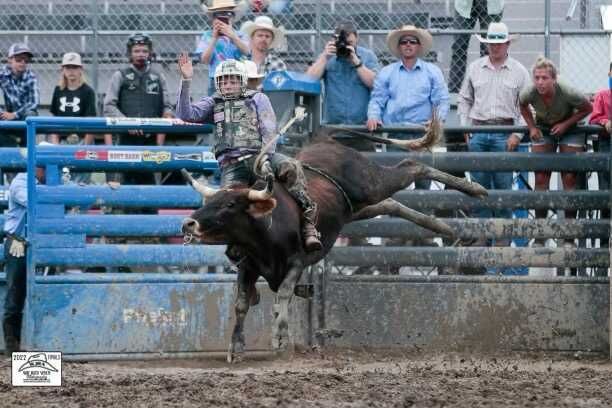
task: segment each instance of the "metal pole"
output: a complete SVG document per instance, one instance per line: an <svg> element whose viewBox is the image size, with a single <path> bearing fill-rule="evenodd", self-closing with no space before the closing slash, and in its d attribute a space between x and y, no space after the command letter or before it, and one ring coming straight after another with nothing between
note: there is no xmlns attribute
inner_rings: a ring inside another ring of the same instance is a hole
<svg viewBox="0 0 612 408"><path fill-rule="evenodd" d="M551 0L545 0L545 8L544 31L544 42L545 40L544 49L545 57L550 59L550 35L551 13Z"/></svg>
<svg viewBox="0 0 612 408"><path fill-rule="evenodd" d="M321 26L322 0L317 0L316 4L315 15L315 27L316 35L315 33L316 39L316 46L313 50L313 63L316 59L318 54L318 47L321 43L321 34L322 28Z"/></svg>
<svg viewBox="0 0 612 408"><path fill-rule="evenodd" d="M93 32L92 49L92 63L91 74L92 86L97 98L98 92L98 81L99 79L98 64L98 9L97 0L91 0L91 27Z"/></svg>
<svg viewBox="0 0 612 408"><path fill-rule="evenodd" d="M33 311L31 307L31 300L34 298L36 290L35 285L35 268L36 264L34 238L35 231L36 201L36 124L27 120L26 125L27 157L27 197L26 226L26 239L29 244L26 251L26 295L24 313L24 324L22 346L28 347L33 337L34 325L34 320Z"/></svg>

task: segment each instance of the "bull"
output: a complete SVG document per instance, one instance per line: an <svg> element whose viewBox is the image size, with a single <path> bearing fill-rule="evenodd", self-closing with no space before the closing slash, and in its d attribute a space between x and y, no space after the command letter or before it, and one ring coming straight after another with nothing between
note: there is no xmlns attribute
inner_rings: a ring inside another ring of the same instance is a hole
<svg viewBox="0 0 612 408"><path fill-rule="evenodd" d="M218 191L196 181L183 169L183 174L204 199L204 205L183 221L182 230L185 235L205 244L227 244L226 254L238 267L235 305L235 322L227 355L228 363L242 358L245 346L243 326L249 307L257 304L260 298L255 285L259 277L263 277L277 297L277 309L273 330L273 347L282 350L288 346L288 308L296 285L305 267L312 265L323 259L333 246L344 225L353 221L384 215L399 216L447 236L454 233L445 223L413 210L390 198L396 192L406 188L417 179L431 179L475 197L484 197L488 193L482 186L440 171L421 163L406 159L393 166L378 165L357 151L335 141L327 135L320 135L300 151L296 157L302 164L307 178L309 192L318 205L317 227L321 234L322 250L310 253L305 252L300 231L300 209L283 186L283 179L291 176L291 169L278 169L276 178L268 177L263 189L246 185ZM408 141L391 141L383 139L386 143L400 144L409 149L430 148L439 138L435 131L429 131L420 139Z"/></svg>

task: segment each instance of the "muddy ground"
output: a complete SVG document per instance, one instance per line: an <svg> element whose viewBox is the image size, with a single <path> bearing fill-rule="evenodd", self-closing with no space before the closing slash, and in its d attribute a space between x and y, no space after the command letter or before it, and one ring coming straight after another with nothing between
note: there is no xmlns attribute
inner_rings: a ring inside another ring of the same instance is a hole
<svg viewBox="0 0 612 408"><path fill-rule="evenodd" d="M99 407L110 406L133 407L204 407L521 407L612 407L612 366L604 356L566 355L524 355L475 357L461 354L388 354L344 351L336 352L321 352L297 353L291 357L253 356L240 364L229 366L220 356L199 359L119 362L63 362L63 386L59 388L12 388L10 376L10 362L4 358L0 364L0 406L73 407Z"/></svg>

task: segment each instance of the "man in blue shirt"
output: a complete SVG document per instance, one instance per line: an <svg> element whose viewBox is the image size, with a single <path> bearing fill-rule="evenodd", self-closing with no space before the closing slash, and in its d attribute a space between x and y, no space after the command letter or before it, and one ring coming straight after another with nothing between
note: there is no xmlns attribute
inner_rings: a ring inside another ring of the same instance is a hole
<svg viewBox="0 0 612 408"><path fill-rule="evenodd" d="M335 38L327 43L324 50L306 72L306 74L318 79L322 78L324 82L324 103L323 122L329 124L357 124L362 125L367 119L367 109L371 91L376 75L380 69L378 60L373 51L357 45L359 37L356 29L352 23L344 22L337 26L335 32ZM344 40L346 46L338 50L336 44L342 45Z"/></svg>
<svg viewBox="0 0 612 408"><path fill-rule="evenodd" d="M433 40L431 35L425 30L408 25L400 29L391 31L387 37L388 50L400 60L383 68L376 79L369 104L367 127L371 132L379 126L418 124L425 124L431 119L433 110L437 108L440 119L445 119L449 109L449 100L448 89L441 71L437 66L421 59L431 48Z"/></svg>
<svg viewBox="0 0 612 408"><path fill-rule="evenodd" d="M3 328L5 347L5 355L10 356L12 352L19 351L21 335L22 317L26 293L26 224L27 202L27 173L18 173L12 181L9 188L8 205L4 227L5 236L4 251L7 292L4 304L3 321ZM41 183L45 183L45 168L36 168L36 180ZM41 142L41 145L51 145L46 142Z"/></svg>
<svg viewBox="0 0 612 408"><path fill-rule="evenodd" d="M387 37L387 45L392 54L400 59L396 62L388 65L382 69L376 78L368 108L368 115L367 126L370 131L376 130L379 126L424 125L431 121L433 109L436 109L441 120L445 120L449 109L449 98L448 89L441 71L437 66L421 59L431 49L433 40L429 32L410 25L405 25L400 29L391 31ZM415 183L418 188L429 188L429 181L419 181Z"/></svg>
<svg viewBox="0 0 612 408"><path fill-rule="evenodd" d="M37 111L39 103L39 87L37 77L28 67L33 55L29 48L26 44L19 43L15 43L8 49L8 61L7 65L0 69L0 85L4 98L4 110L0 110L0 120L5 121L11 121L16 120L23 121L28 116L37 115ZM19 146L24 147L26 144L25 132L16 131L0 132L0 147L15 147Z"/></svg>

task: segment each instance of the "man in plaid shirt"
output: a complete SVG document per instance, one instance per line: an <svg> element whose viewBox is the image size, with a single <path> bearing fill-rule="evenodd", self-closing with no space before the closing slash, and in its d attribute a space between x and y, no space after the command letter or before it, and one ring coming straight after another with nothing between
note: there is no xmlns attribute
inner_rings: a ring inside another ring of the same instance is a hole
<svg viewBox="0 0 612 408"><path fill-rule="evenodd" d="M33 55L28 46L22 43L15 43L8 49L8 64L0 70L0 88L3 93L5 105L4 110L0 111L0 120L7 121L18 120L22 121L28 116L37 115L37 111L39 102L39 87L37 77L28 67ZM0 147L26 147L26 140L25 131L14 131L0 132Z"/></svg>
<svg viewBox="0 0 612 408"><path fill-rule="evenodd" d="M267 16L258 16L252 21L246 21L240 30L250 39L250 59L257 64L258 73L264 76L274 71L284 71L288 68L285 63L274 50L280 46L284 40L284 29L274 26L272 19Z"/></svg>

